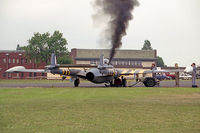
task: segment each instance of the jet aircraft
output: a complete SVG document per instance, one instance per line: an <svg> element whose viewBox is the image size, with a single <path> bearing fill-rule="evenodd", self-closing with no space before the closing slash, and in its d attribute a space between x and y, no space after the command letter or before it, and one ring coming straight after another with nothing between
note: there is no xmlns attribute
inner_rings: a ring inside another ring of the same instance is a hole
<svg viewBox="0 0 200 133"><path fill-rule="evenodd" d="M165 70L138 70L130 69L129 71L125 71L120 69L116 69L112 66L114 65L109 64L109 60L104 58L104 54L100 56L100 61L99 65L95 68L91 68L87 70L67 69L60 69L60 65L56 63L56 58L55 54L51 54L51 64L47 66L45 66L45 69L27 69L23 66L17 66L9 69L5 72L11 73L26 72L30 72L47 73L58 74L62 76L62 79L65 79L69 75L74 83L74 87L78 87L80 83L80 79L84 79L96 84L106 83L104 84L107 86L126 86L126 80L122 77L125 76L131 75L135 76L139 74L157 73L162 73L171 72L173 71ZM141 82L147 87L154 87L157 83L157 79L156 79L152 77L145 77L141 79L136 79Z"/></svg>

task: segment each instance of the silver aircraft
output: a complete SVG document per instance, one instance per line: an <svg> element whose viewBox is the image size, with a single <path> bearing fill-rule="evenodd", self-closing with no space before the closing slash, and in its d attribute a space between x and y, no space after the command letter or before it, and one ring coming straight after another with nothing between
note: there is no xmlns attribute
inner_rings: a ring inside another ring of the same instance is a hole
<svg viewBox="0 0 200 133"><path fill-rule="evenodd" d="M60 65L56 63L56 58L55 54L52 54L51 59L51 64L47 66L45 66L45 69L27 69L23 66L18 66L8 69L6 72L10 73L27 72L49 73L62 75L60 76L64 77L61 79L65 79L68 76L70 76L72 81L74 82L74 87L78 87L80 83L80 79L84 79L94 83L97 84L105 83L106 86L117 87L121 86L126 87L126 79L122 77L125 76L132 75L138 77L135 75L141 74L146 75L144 74L153 73L161 73L172 72L168 70L144 70L140 69L140 70L131 69L127 71L122 70L120 69L116 69L110 64L108 59L105 59L103 55L100 56L100 62L98 66L94 68L91 68L87 70L69 69L60 69ZM140 82L141 82L147 87L153 87L157 84L157 80L153 77L144 77L136 80Z"/></svg>

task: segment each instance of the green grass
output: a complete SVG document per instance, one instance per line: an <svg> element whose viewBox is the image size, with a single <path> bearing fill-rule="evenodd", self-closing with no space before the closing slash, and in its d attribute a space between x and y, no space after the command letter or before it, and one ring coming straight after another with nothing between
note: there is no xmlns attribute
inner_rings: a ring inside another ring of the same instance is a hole
<svg viewBox="0 0 200 133"><path fill-rule="evenodd" d="M6 88L4 89L0 89L0 133L113 133L189 133L200 133L200 88L22 88L24 89L16 88Z"/></svg>

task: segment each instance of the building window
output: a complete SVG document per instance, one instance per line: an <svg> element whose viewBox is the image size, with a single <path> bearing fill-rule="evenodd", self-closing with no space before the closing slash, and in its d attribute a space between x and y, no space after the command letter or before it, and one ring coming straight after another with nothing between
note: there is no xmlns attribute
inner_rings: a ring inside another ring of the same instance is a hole
<svg viewBox="0 0 200 133"><path fill-rule="evenodd" d="M37 73L34 73L34 77L38 76L37 75Z"/></svg>
<svg viewBox="0 0 200 133"><path fill-rule="evenodd" d="M128 61L124 61L124 65L127 66L128 65Z"/></svg>
<svg viewBox="0 0 200 133"><path fill-rule="evenodd" d="M118 65L122 65L122 62L120 61L118 61Z"/></svg>
<svg viewBox="0 0 200 133"><path fill-rule="evenodd" d="M116 62L115 60L113 65L117 65L117 60Z"/></svg>
<svg viewBox="0 0 200 133"><path fill-rule="evenodd" d="M46 74L42 73L42 77L43 76Z"/></svg>
<svg viewBox="0 0 200 133"><path fill-rule="evenodd" d="M134 61L130 61L130 66L134 66Z"/></svg>
<svg viewBox="0 0 200 133"><path fill-rule="evenodd" d="M140 66L141 67L142 66L142 62L140 61L136 61L136 66Z"/></svg>
<svg viewBox="0 0 200 133"><path fill-rule="evenodd" d="M29 76L30 77L32 77L32 73L30 71Z"/></svg>
<svg viewBox="0 0 200 133"><path fill-rule="evenodd" d="M25 63L24 62L23 58L21 58L21 64Z"/></svg>
<svg viewBox="0 0 200 133"><path fill-rule="evenodd" d="M8 73L8 78L11 78L11 73Z"/></svg>
<svg viewBox="0 0 200 133"><path fill-rule="evenodd" d="M24 73L21 73L21 77L24 77Z"/></svg>
<svg viewBox="0 0 200 133"><path fill-rule="evenodd" d="M17 64L19 64L19 59L16 60Z"/></svg>
<svg viewBox="0 0 200 133"><path fill-rule="evenodd" d="M3 62L6 63L6 58L5 59L4 57Z"/></svg>
<svg viewBox="0 0 200 133"><path fill-rule="evenodd" d="M5 78L6 77L6 73L5 72L1 75Z"/></svg>
<svg viewBox="0 0 200 133"><path fill-rule="evenodd" d="M95 64L96 66L97 62L98 61L93 60L92 61L91 59L90 64Z"/></svg>
<svg viewBox="0 0 200 133"><path fill-rule="evenodd" d="M135 64L135 66L138 66L138 61L136 61Z"/></svg>
<svg viewBox="0 0 200 133"><path fill-rule="evenodd" d="M17 78L19 78L19 73L17 73Z"/></svg>
<svg viewBox="0 0 200 133"><path fill-rule="evenodd" d="M140 60L139 62L139 66L142 66L142 62Z"/></svg>
<svg viewBox="0 0 200 133"><path fill-rule="evenodd" d="M123 63L124 67L126 65L126 61L123 61L124 65Z"/></svg>
<svg viewBox="0 0 200 133"><path fill-rule="evenodd" d="M13 59L13 63L15 63L15 59Z"/></svg>
<svg viewBox="0 0 200 133"><path fill-rule="evenodd" d="M116 65L117 63L117 61L115 61L114 60L113 65Z"/></svg>
<svg viewBox="0 0 200 133"><path fill-rule="evenodd" d="M11 63L11 59L9 59L9 63Z"/></svg>

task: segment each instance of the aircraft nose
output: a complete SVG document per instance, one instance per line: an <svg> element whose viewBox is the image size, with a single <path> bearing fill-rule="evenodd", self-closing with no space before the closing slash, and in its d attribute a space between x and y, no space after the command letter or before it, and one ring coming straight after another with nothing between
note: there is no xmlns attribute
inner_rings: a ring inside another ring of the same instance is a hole
<svg viewBox="0 0 200 133"><path fill-rule="evenodd" d="M8 73L11 73L20 71L25 69L25 67L21 66L15 66L17 67L13 67L5 71Z"/></svg>
<svg viewBox="0 0 200 133"><path fill-rule="evenodd" d="M10 73L13 72L12 68L9 69L4 72Z"/></svg>

